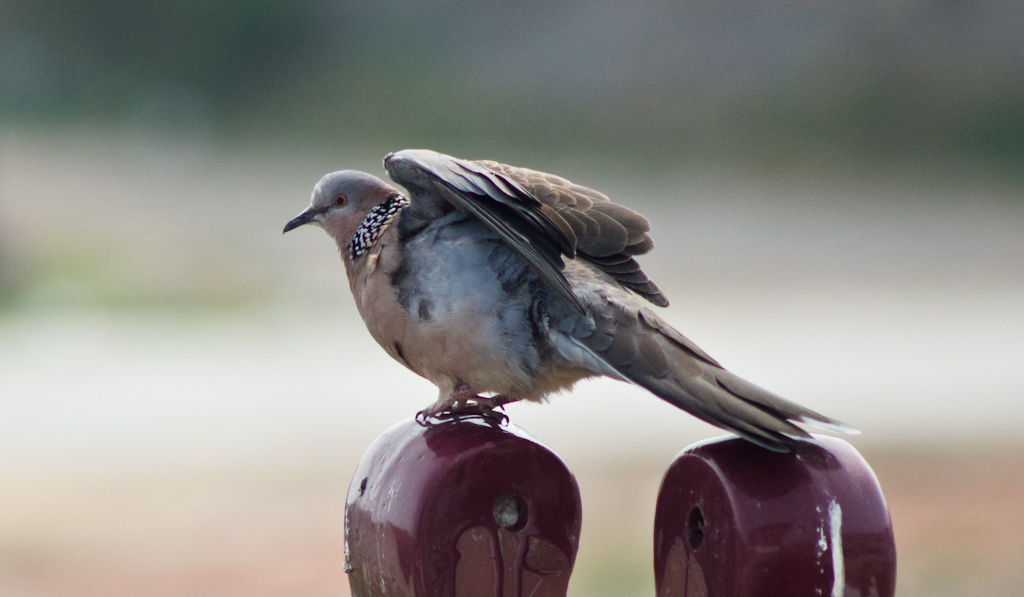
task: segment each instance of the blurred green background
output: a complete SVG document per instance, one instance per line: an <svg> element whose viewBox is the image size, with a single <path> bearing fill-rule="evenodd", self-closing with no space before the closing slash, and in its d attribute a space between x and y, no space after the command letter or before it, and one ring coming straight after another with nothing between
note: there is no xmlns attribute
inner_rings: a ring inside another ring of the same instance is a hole
<svg viewBox="0 0 1024 597"><path fill-rule="evenodd" d="M0 4L0 113L9 121L53 126L70 122L141 126L263 140L268 135L328 148L355 143L377 152L400 146L446 145L468 154L510 144L516 154L553 154L583 150L660 167L685 161L742 160L768 167L791 167L810 160L825 166L913 164L938 161L996 168L1017 177L1024 154L1024 50L1020 3L943 1L886 3L802 2L520 2L382 2L276 1L228 2L81 0L73 3L40 0Z"/></svg>
<svg viewBox="0 0 1024 597"><path fill-rule="evenodd" d="M333 243L308 229L280 236L282 225L306 206L311 187L325 171L355 167L383 176L380 159L397 148L427 147L466 158L489 158L563 174L651 217L657 249L642 264L674 302L664 317L742 376L863 430L853 442L875 467L891 506L901 560L899 595L1019 595L1024 591L1024 518L1018 505L1024 482L1024 121L1024 4L1011 1L813 2L809 1L439 2L0 0L0 595L346 595L341 563L342 506L349 477L366 445L390 425L430 403L436 390L386 358L358 321ZM543 407L510 405L509 416L567 459L583 488L585 524L573 596L652 594L650 525L660 475L678 450L717 431L622 383L594 382Z"/></svg>

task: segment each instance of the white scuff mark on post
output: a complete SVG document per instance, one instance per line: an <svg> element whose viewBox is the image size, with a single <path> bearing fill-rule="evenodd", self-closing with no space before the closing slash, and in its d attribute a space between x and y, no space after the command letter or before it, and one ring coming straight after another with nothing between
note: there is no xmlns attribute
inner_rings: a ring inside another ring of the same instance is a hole
<svg viewBox="0 0 1024 597"><path fill-rule="evenodd" d="M828 509L830 524L830 547L832 555L833 577L832 597L843 597L845 590L845 572L841 532L842 518L842 511L837 501L833 499L830 504Z"/></svg>
<svg viewBox="0 0 1024 597"><path fill-rule="evenodd" d="M388 494L386 506L386 513L390 514L391 509L396 495L400 489L401 485L401 479L397 478L392 480L392 482L388 490Z"/></svg>

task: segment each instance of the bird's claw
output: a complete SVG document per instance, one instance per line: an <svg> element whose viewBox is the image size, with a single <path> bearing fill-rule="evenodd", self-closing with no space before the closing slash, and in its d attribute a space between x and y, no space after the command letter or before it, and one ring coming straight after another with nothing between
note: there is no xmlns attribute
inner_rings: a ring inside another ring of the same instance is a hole
<svg viewBox="0 0 1024 597"><path fill-rule="evenodd" d="M451 404L436 410L430 408L419 411L415 418L418 423L425 426L437 422L458 421L475 418L481 419L489 423L502 426L507 425L509 418L504 412L500 412L496 409L503 408L505 402L493 403L491 399L478 398L455 401Z"/></svg>

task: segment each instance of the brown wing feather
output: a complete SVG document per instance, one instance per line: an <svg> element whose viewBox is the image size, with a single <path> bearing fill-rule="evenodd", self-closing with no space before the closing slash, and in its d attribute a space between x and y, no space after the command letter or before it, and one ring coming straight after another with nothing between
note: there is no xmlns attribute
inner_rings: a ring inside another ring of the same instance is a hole
<svg viewBox="0 0 1024 597"><path fill-rule="evenodd" d="M501 175L517 184L533 197L560 215L562 221L570 227L575 236L578 256L589 261L624 286L658 306L668 306L668 300L659 289L646 275L632 257L649 252L653 247L653 241L649 235L650 225L647 219L628 208L612 203L608 197L597 191L574 183L562 177L525 168L511 166L488 160L474 162Z"/></svg>

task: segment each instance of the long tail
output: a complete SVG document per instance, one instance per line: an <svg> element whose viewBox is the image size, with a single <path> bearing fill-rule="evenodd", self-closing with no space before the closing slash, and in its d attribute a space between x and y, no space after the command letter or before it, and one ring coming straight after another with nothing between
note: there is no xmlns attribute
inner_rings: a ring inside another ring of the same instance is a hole
<svg viewBox="0 0 1024 597"><path fill-rule="evenodd" d="M795 422L834 432L858 433L851 427L787 400L731 373L650 310L609 303L609 308L592 311L593 326L576 325L570 334L573 343L586 353L585 359L592 368L595 359L602 373L616 376L645 388L661 398L709 423L736 433L742 437L769 450L787 452L796 438L806 438L810 435Z"/></svg>
<svg viewBox="0 0 1024 597"><path fill-rule="evenodd" d="M838 433L858 433L852 427L785 399L749 382L718 366L698 361L697 365L701 368L701 375L697 377L670 375L662 379L639 378L630 380L648 389L663 399L682 409L687 411L710 423L734 432L752 442L773 451L787 452L794 438L806 438L810 435L795 422Z"/></svg>

